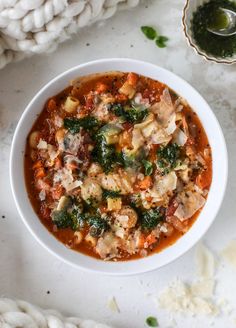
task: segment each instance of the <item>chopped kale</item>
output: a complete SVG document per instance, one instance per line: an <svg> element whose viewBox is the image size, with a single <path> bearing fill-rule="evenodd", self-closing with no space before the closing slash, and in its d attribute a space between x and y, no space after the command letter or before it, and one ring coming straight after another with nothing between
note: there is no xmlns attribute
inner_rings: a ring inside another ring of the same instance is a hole
<svg viewBox="0 0 236 328"><path fill-rule="evenodd" d="M93 148L92 156L94 160L100 164L105 172L105 173L109 173L112 169L114 164L115 161L116 163L116 154L114 146L108 144L104 135L100 135L98 134L96 138L96 144L94 150Z"/></svg>
<svg viewBox="0 0 236 328"><path fill-rule="evenodd" d="M158 224L159 223L163 221L165 217L163 208L159 208L161 207L153 209L147 210L142 212L141 217L141 228L144 230L148 231L154 229Z"/></svg>
<svg viewBox="0 0 236 328"><path fill-rule="evenodd" d="M98 237L102 235L105 231L109 230L110 227L107 221L99 216L93 216L89 217L87 222L90 227L89 231L90 235L94 237Z"/></svg>
<svg viewBox="0 0 236 328"><path fill-rule="evenodd" d="M135 159L134 155L129 155L123 151L122 151L116 154L116 160L118 164L126 168L130 167L134 167L135 165Z"/></svg>
<svg viewBox="0 0 236 328"><path fill-rule="evenodd" d="M119 117L124 115L124 109L122 105L123 104L118 103L116 104L111 105L111 106L110 110L117 116Z"/></svg>
<svg viewBox="0 0 236 328"><path fill-rule="evenodd" d="M71 217L72 222L71 226L72 230L79 230L84 228L86 224L86 215L79 210L77 209L79 208L75 208L72 210Z"/></svg>
<svg viewBox="0 0 236 328"><path fill-rule="evenodd" d="M110 109L115 115L123 119L124 121L132 123L138 123L144 120L148 113L148 111L144 106L131 103L133 104L123 106L120 104L113 104Z"/></svg>
<svg viewBox="0 0 236 328"><path fill-rule="evenodd" d="M72 223L71 221L71 217L69 213L65 210L56 211L58 210L54 211L52 215L52 219L54 223L58 228L62 229L70 227Z"/></svg>
<svg viewBox="0 0 236 328"><path fill-rule="evenodd" d="M121 196L121 195L119 190L115 191L116 190L109 190L103 189L103 199L112 198L116 198Z"/></svg>
<svg viewBox="0 0 236 328"><path fill-rule="evenodd" d="M127 106L125 108L125 115L126 121L130 122L131 123L138 123L143 121L147 115L148 114L148 110L142 106L138 105L131 104L133 105L131 107Z"/></svg>
<svg viewBox="0 0 236 328"><path fill-rule="evenodd" d="M99 124L98 120L94 117L90 116L86 116L86 117L80 119L76 118L65 118L64 121L64 127L69 130L72 134L78 133L80 130L80 128L83 128L87 130L93 129L98 127L99 125Z"/></svg>
<svg viewBox="0 0 236 328"><path fill-rule="evenodd" d="M175 168L180 158L180 146L179 146L175 143L173 143L159 149L158 148L157 154L158 158L157 163L163 174L167 174L168 173L173 169Z"/></svg>
<svg viewBox="0 0 236 328"><path fill-rule="evenodd" d="M152 174L153 170L153 165L150 161L144 160L142 160L142 164L143 164L145 170L145 174L146 176L150 176Z"/></svg>

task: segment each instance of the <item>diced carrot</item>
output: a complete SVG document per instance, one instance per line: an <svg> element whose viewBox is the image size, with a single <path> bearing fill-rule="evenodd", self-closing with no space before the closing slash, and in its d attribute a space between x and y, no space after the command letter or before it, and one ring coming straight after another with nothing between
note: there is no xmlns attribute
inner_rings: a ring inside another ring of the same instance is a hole
<svg viewBox="0 0 236 328"><path fill-rule="evenodd" d="M60 199L63 193L63 189L62 185L59 184L57 185L53 188L52 187L51 194L53 199L56 200Z"/></svg>
<svg viewBox="0 0 236 328"><path fill-rule="evenodd" d="M41 161L39 160L36 162L35 162L32 168L35 170L40 168L44 166L43 165Z"/></svg>
<svg viewBox="0 0 236 328"><path fill-rule="evenodd" d="M108 86L105 84L101 82L99 83L97 83L96 87L96 91L100 94L106 92L108 90Z"/></svg>
<svg viewBox="0 0 236 328"><path fill-rule="evenodd" d="M196 178L196 185L201 189L205 189L210 186L211 180L211 175L208 170L205 170L201 172Z"/></svg>
<svg viewBox="0 0 236 328"><path fill-rule="evenodd" d="M51 111L55 111L57 108L56 102L55 99L51 98L51 100L50 98L47 104L47 110Z"/></svg>
<svg viewBox="0 0 236 328"><path fill-rule="evenodd" d="M62 163L60 158L57 157L55 160L55 162L54 166L56 170L60 169L62 167Z"/></svg>
<svg viewBox="0 0 236 328"><path fill-rule="evenodd" d="M46 175L45 171L43 167L40 167L40 168L36 170L35 177L38 179L40 179L46 176Z"/></svg>
<svg viewBox="0 0 236 328"><path fill-rule="evenodd" d="M138 184L139 189L144 190L148 189L151 185L152 184L152 180L150 176L146 176L143 180L139 181Z"/></svg>
<svg viewBox="0 0 236 328"><path fill-rule="evenodd" d="M129 84L134 87L136 87L138 80L138 75L136 73L130 72L127 76L127 80L128 84Z"/></svg>
<svg viewBox="0 0 236 328"><path fill-rule="evenodd" d="M145 241L146 239L144 234L140 234L138 243L138 247L140 248L144 248Z"/></svg>
<svg viewBox="0 0 236 328"><path fill-rule="evenodd" d="M126 102L128 100L128 96L127 96L124 94L117 94L116 97L115 97L118 102Z"/></svg>
<svg viewBox="0 0 236 328"><path fill-rule="evenodd" d="M157 144L152 144L150 148L149 155L149 157L150 161L154 162L156 159L157 149L161 146Z"/></svg>

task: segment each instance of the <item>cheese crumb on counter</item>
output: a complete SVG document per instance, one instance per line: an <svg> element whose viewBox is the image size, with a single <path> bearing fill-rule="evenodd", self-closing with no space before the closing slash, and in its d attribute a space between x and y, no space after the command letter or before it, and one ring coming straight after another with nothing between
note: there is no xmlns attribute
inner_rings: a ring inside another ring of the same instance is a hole
<svg viewBox="0 0 236 328"><path fill-rule="evenodd" d="M107 303L109 309L113 312L120 313L120 309L119 308L115 297L113 297L108 301L108 305Z"/></svg>
<svg viewBox="0 0 236 328"><path fill-rule="evenodd" d="M215 260L214 256L207 247L200 243L197 247L196 251L196 255L195 257L197 273L201 278L208 279L213 277L215 272Z"/></svg>
<svg viewBox="0 0 236 328"><path fill-rule="evenodd" d="M223 250L221 253L223 259L227 261L230 265L236 269L236 240L233 240L228 243L228 244Z"/></svg>

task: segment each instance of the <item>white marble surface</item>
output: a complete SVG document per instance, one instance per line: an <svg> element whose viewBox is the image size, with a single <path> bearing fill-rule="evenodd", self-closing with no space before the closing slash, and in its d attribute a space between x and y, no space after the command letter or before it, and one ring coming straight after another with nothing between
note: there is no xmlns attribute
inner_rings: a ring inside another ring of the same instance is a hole
<svg viewBox="0 0 236 328"><path fill-rule="evenodd" d="M102 26L95 26L85 29L72 40L60 46L56 53L29 59L6 67L0 71L0 294L25 299L45 307L54 307L66 313L88 317L111 324L115 327L144 327L145 318L149 315L157 315L161 327L202 327L235 327L231 319L236 318L236 310L230 315L224 313L215 318L175 316L176 324L170 325L171 318L168 313L158 308L153 301L153 296L157 295L167 283L178 276L187 281L195 276L193 261L194 249L172 264L157 271L134 277L121 278L97 276L79 271L59 261L40 246L31 236L22 223L16 210L9 185L8 162L12 136L18 120L28 102L39 89L54 76L75 65L90 60L107 57L129 57L145 60L162 66L176 73L188 81L202 94L212 107L222 126L227 143L229 154L229 181L225 200L215 222L204 238L207 245L217 253L231 239L236 238L236 125L236 65L227 67L206 62L195 54L187 45L182 32L180 20L184 0L151 0L131 11L119 13L112 19ZM226 265L220 264L218 272L218 282L216 293L228 299L232 306L236 308L236 285L235 272ZM162 34L169 36L170 40L166 49L160 49L144 38L140 31L140 26L145 24L157 26ZM107 307L107 301L111 296L115 296L121 313L112 313Z"/></svg>

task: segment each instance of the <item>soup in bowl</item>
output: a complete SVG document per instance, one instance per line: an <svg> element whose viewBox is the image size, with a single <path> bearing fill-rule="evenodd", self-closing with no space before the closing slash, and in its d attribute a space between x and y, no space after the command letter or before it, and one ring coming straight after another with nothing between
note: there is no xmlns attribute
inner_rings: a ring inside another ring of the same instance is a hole
<svg viewBox="0 0 236 328"><path fill-rule="evenodd" d="M223 196L227 173L227 158L224 140L217 121L206 103L189 85L169 72L152 65L135 61L118 59L98 61L72 69L57 78L44 88L34 100L40 99L38 105L30 104L19 124L23 124L30 109L34 107L36 116L31 116L30 122L32 127L23 137L24 156L21 160L21 175L27 195L24 200L34 213L32 220L37 224L45 237L40 237L37 231L28 222L28 216L17 197L14 166L15 147L19 139L15 136L11 158L11 173L13 190L18 207L29 228L45 246L46 239L52 246L46 247L67 261L82 267L110 273L129 273L142 272L162 266L186 251L199 239L213 221ZM220 177L215 175L219 168L215 160L220 151L223 158ZM211 130L206 123L206 117L211 120ZM221 184L221 191L216 194L214 189ZM218 197L217 207L212 205ZM19 134L19 126L15 134ZM73 81L67 84L72 77Z"/></svg>

